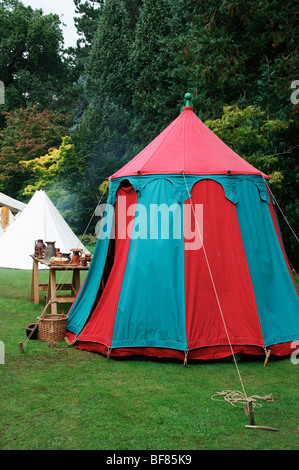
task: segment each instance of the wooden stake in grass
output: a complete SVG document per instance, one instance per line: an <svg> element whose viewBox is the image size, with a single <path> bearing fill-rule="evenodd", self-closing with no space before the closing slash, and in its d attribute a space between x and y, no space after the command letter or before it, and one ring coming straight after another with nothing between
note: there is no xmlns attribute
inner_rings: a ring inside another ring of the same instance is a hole
<svg viewBox="0 0 299 470"><path fill-rule="evenodd" d="M248 399L248 401L246 405L249 413L250 419L250 425L246 425L245 428L250 429L268 430L271 431L278 431L278 429L276 428L265 426L256 426L255 423L254 419L253 402L251 399Z"/></svg>
<svg viewBox="0 0 299 470"><path fill-rule="evenodd" d="M254 419L253 402L253 401L249 399L248 402L248 408L250 419L250 425L255 425Z"/></svg>
<svg viewBox="0 0 299 470"><path fill-rule="evenodd" d="M27 343L31 338L31 337L37 328L38 326L38 322L37 322L32 330L28 336L25 342L25 343L24 345L21 341L19 344L20 349L22 353L25 353L25 347L27 344Z"/></svg>
<svg viewBox="0 0 299 470"><path fill-rule="evenodd" d="M264 362L264 366L265 368L267 364L270 357L271 351L272 350L268 350L266 354L266 357Z"/></svg>
<svg viewBox="0 0 299 470"><path fill-rule="evenodd" d="M278 431L278 429L276 428L265 426L246 425L245 424L245 428L250 429L266 430L271 431Z"/></svg>

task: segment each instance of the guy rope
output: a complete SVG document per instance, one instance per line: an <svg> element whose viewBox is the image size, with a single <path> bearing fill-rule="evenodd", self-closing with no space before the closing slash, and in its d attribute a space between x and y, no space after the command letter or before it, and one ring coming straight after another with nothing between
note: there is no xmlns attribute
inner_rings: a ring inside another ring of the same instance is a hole
<svg viewBox="0 0 299 470"><path fill-rule="evenodd" d="M183 176L195 221L196 226L200 239L204 255L211 281L219 310L228 342L234 362L240 382L243 392L235 391L229 391L219 392L211 398L214 399L215 396L224 396L225 400L230 402L234 407L237 403L245 405L245 413L250 415L250 426L244 426L247 428L249 427L253 429L258 428L258 429L277 430L276 428L271 428L263 426L255 426L253 409L256 405L256 401L257 395L248 398L244 385L233 349L224 317L221 305L217 291L211 268L203 241L203 237L200 230L195 211L190 191L186 179L184 171L182 170ZM272 395L263 398L259 397L257 398L267 401L273 401Z"/></svg>

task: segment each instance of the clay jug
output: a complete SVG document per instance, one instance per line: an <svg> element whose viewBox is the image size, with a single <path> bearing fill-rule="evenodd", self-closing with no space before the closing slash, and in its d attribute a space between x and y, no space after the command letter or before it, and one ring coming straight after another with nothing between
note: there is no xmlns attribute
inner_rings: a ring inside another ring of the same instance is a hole
<svg viewBox="0 0 299 470"><path fill-rule="evenodd" d="M39 239L35 241L35 248L34 246L35 251L35 255L39 257L42 257L44 251L46 247L45 246L42 239Z"/></svg>
<svg viewBox="0 0 299 470"><path fill-rule="evenodd" d="M73 251L72 262L73 265L78 265L80 263L81 251L83 250L77 249L79 250L74 250L74 249L70 251Z"/></svg>
<svg viewBox="0 0 299 470"><path fill-rule="evenodd" d="M47 245L45 252L44 259L46 260L50 260L51 257L55 257L56 255L56 253L55 242L49 242L48 240Z"/></svg>

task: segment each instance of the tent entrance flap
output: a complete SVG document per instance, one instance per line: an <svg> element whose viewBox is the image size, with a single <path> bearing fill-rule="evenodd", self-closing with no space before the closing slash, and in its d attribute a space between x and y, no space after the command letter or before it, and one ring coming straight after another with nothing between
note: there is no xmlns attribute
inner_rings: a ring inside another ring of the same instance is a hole
<svg viewBox="0 0 299 470"><path fill-rule="evenodd" d="M137 195L132 186L123 185L119 187L116 196L116 202L114 207L108 201L105 217L102 222L100 231L92 262L87 276L77 300L73 305L69 313L70 320L67 326L68 330L78 335L88 335L88 328L96 321L101 330L100 337L108 324L111 329L110 320L114 316L113 311L116 310L117 306L113 309L112 305L118 301L118 293L122 284L123 274L126 264L126 254L129 248L130 237L123 237L122 234L124 227L119 227L117 216L119 203L125 202L125 213L127 213L127 207L136 205L137 199ZM123 222L126 228L129 222L126 218ZM93 333L93 339L97 335ZM134 213L130 218L134 218ZM84 328L88 320L88 325Z"/></svg>

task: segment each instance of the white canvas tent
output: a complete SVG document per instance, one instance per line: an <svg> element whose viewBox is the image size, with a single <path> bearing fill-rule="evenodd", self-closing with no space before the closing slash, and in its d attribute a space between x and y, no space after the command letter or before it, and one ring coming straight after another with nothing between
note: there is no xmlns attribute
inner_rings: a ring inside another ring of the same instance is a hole
<svg viewBox="0 0 299 470"><path fill-rule="evenodd" d="M11 226L15 220L17 216L16 214L16 216L5 206L1 206L0 209L0 236L4 233L5 233L9 226ZM7 210L8 212L5 211Z"/></svg>
<svg viewBox="0 0 299 470"><path fill-rule="evenodd" d="M26 204L19 201L4 194L4 193L0 192L0 237L8 228L8 227L12 225L19 213L25 209ZM5 208L9 212L6 214ZM9 220L6 219L7 215ZM4 221L2 218L5 216Z"/></svg>
<svg viewBox="0 0 299 470"><path fill-rule="evenodd" d="M26 204L8 196L1 192L0 193L0 206L8 207L8 209L14 213L16 213L24 210L26 206Z"/></svg>
<svg viewBox="0 0 299 470"><path fill-rule="evenodd" d="M85 253L89 253L68 225L45 192L41 190L35 193L24 210L19 215L15 221L0 238L0 268L27 269L32 269L32 259L30 256L34 251L34 245L36 240L41 239L45 242L50 241L55 243L55 247L60 249L62 253L69 253L71 248L79 248L83 249Z"/></svg>

